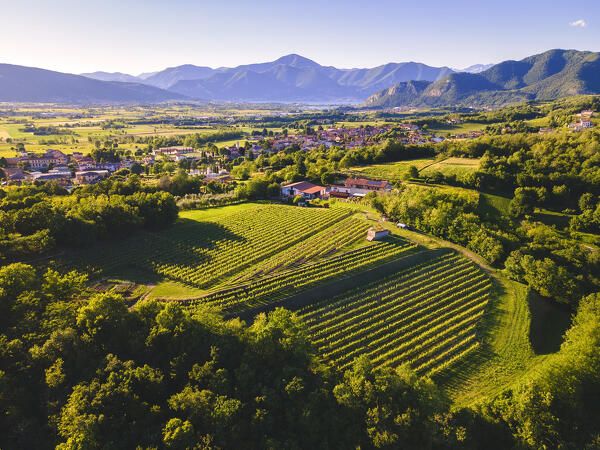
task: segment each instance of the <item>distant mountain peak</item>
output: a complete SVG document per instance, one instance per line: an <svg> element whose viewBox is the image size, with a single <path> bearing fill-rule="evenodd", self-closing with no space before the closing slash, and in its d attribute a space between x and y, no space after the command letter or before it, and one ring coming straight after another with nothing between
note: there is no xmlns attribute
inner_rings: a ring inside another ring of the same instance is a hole
<svg viewBox="0 0 600 450"><path fill-rule="evenodd" d="M488 64L475 64L467 67L463 69L452 69L456 72L476 73L480 73L490 68L495 65L492 63Z"/></svg>
<svg viewBox="0 0 600 450"><path fill-rule="evenodd" d="M308 58L302 56L298 54L293 53L291 54L285 55L281 57L274 61L275 64L283 64L295 67L320 67L320 65L314 61Z"/></svg>

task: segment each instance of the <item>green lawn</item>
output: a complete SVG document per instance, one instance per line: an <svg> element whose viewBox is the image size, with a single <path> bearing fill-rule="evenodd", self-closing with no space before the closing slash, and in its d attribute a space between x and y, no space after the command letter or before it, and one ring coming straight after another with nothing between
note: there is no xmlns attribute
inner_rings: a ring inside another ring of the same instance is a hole
<svg viewBox="0 0 600 450"><path fill-rule="evenodd" d="M447 124L431 126L427 130L434 133L437 135L448 136L467 133L471 131L478 131L483 130L486 126L485 124L475 123L470 123L466 122L461 124L455 125Z"/></svg>
<svg viewBox="0 0 600 450"><path fill-rule="evenodd" d="M357 175L380 178L391 180L400 180L404 179L410 166L414 166L418 169L424 168L431 164L435 163L436 159L417 159L415 160L411 160L380 164L376 164L358 167L353 167L350 172Z"/></svg>
<svg viewBox="0 0 600 450"><path fill-rule="evenodd" d="M420 176L430 176L437 172L439 172L446 176L456 175L457 176L461 176L465 174L475 172L479 167L479 158L465 158L451 157L440 161L436 161L432 164L422 168L418 171Z"/></svg>
<svg viewBox="0 0 600 450"><path fill-rule="evenodd" d="M480 193L478 208L480 213L482 213L487 220L495 220L499 218L503 215L509 215L509 209L510 199L508 198L492 194Z"/></svg>
<svg viewBox="0 0 600 450"><path fill-rule="evenodd" d="M530 332L532 313L529 304L529 292L527 286L499 277L494 280L493 293L479 331L481 342L479 349L457 364L446 370L436 377L436 381L448 394L457 406L473 405L486 398L495 394L512 385L546 358L546 354L536 354L530 340Z"/></svg>
<svg viewBox="0 0 600 450"><path fill-rule="evenodd" d="M479 166L479 158L460 158L454 157L452 158L439 159L429 158L402 161L380 164L376 164L358 167L353 167L350 172L357 175L367 176L397 181L404 179L410 167L413 166L419 171L419 175L425 177L430 176L439 171L446 176L454 175L458 176L476 171Z"/></svg>
<svg viewBox="0 0 600 450"><path fill-rule="evenodd" d="M207 292L204 290L195 288L185 284L168 280L162 280L150 291L149 297L153 298L167 299L171 298L176 299L197 298Z"/></svg>
<svg viewBox="0 0 600 450"><path fill-rule="evenodd" d="M254 209L262 203L256 202L247 202L249 203L244 203L233 205L195 210L180 211L179 216L180 219L190 219L196 221L202 221L219 218L237 212L245 211Z"/></svg>

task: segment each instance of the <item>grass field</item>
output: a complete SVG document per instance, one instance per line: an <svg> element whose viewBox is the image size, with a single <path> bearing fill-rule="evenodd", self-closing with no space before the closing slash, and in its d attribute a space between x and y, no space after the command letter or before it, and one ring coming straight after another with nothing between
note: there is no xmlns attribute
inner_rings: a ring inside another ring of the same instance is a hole
<svg viewBox="0 0 600 450"><path fill-rule="evenodd" d="M509 209L510 199L508 198L496 195L484 193L480 193L478 208L480 213L488 220L494 220L499 218L503 215L507 216L509 213Z"/></svg>
<svg viewBox="0 0 600 450"><path fill-rule="evenodd" d="M17 143L24 144L27 151L42 152L48 148L58 149L68 154L75 152L89 153L93 148L93 141L127 137L139 138L155 136L169 136L212 133L226 129L249 133L254 129L264 129L260 123L253 127L252 124L234 123L234 118L240 119L248 115L255 117L274 113L266 105L264 109L241 108L218 106L202 106L176 105L151 108L134 106L127 107L81 108L67 108L56 105L42 105L22 106L11 110L19 113L18 120L0 118L0 157L11 157L16 155L14 149ZM52 126L67 134L39 135L23 131L27 123L37 126ZM205 124L190 126L179 126L164 119L199 119L207 120ZM125 127L103 129L102 124L108 120L115 120ZM133 150L145 144L120 143L119 148ZM217 146L233 145L237 140L216 141ZM269 131L280 132L281 128L268 127ZM157 123L134 123L142 121L155 120ZM5 142L8 138L13 142Z"/></svg>
<svg viewBox="0 0 600 450"><path fill-rule="evenodd" d="M499 277L494 279L490 303L482 321L479 335L481 344L474 352L454 366L442 372L435 380L448 394L457 406L473 405L517 383L531 372L553 352L557 351L562 340L562 336L569 324L569 313L543 299L532 296L527 287L513 281Z"/></svg>
<svg viewBox="0 0 600 450"><path fill-rule="evenodd" d="M371 165L353 168L350 172L354 174L395 181L405 180L409 167L414 166L419 172L419 176L427 177L432 175L436 172L440 172L446 176L453 175L459 176L468 173L475 172L479 166L479 159L475 158L471 159L467 158L453 158L442 159L421 159L402 161L397 162Z"/></svg>
<svg viewBox="0 0 600 450"><path fill-rule="evenodd" d="M473 173L479 168L479 158L465 158L451 157L439 161L435 161L431 164L424 167L419 170L419 176L423 176L425 177L430 176L437 172L439 172L446 176L456 175L457 176L461 176L467 173Z"/></svg>
<svg viewBox="0 0 600 450"><path fill-rule="evenodd" d="M427 130L441 136L450 136L454 135L467 133L471 131L479 131L484 129L486 125L478 123L470 123L466 122L458 125L447 124L436 126L430 126Z"/></svg>

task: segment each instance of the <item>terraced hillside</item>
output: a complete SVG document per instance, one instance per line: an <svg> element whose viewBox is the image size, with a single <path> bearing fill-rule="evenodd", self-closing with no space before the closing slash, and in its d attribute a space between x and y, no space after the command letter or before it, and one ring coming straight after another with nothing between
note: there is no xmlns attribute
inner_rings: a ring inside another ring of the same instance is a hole
<svg viewBox="0 0 600 450"><path fill-rule="evenodd" d="M154 280L170 280L195 289L212 289L225 281L237 284L333 256L360 242L365 244L364 237L369 225L364 219L352 217L355 212L346 208L319 209L270 204L256 204L215 209L214 216L206 216L203 211L188 211L180 213L180 219L175 226L162 232L141 234L133 238L101 245L60 258L55 264L63 269L84 268L97 275L128 274L133 269L141 273L146 273Z"/></svg>
<svg viewBox="0 0 600 450"><path fill-rule="evenodd" d="M372 244L314 264L310 264L250 283L213 293L187 303L191 307L200 304L205 304L216 307L227 313L235 313L244 312L262 305L270 305L277 301L293 295L297 295L310 288L340 277L347 277L352 274L407 254L417 246L398 237L390 237L385 241L372 243ZM311 296L310 291L306 295Z"/></svg>
<svg viewBox="0 0 600 450"><path fill-rule="evenodd" d="M489 277L467 258L448 252L393 275L299 309L298 313L309 327L309 334L324 357L342 368L348 367L357 356L367 355L376 366L397 366L406 362L420 374L431 375L445 368L472 351L478 346L477 327L489 298L491 283Z"/></svg>

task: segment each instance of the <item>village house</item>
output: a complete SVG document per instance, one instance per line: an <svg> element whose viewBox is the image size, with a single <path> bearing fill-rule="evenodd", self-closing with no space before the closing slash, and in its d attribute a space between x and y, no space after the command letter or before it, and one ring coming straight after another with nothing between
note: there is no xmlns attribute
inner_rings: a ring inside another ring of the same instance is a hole
<svg viewBox="0 0 600 450"><path fill-rule="evenodd" d="M35 172L31 173L26 177L32 181L48 182L55 181L64 186L68 186L71 182L71 171L52 171L47 173Z"/></svg>
<svg viewBox="0 0 600 450"><path fill-rule="evenodd" d="M168 155L178 155L192 153L195 151L192 147L178 146L174 146L172 147L165 147L153 150L152 153L153 156Z"/></svg>
<svg viewBox="0 0 600 450"><path fill-rule="evenodd" d="M582 117L579 122L569 124L568 127L573 129L573 131L578 132L582 130L583 129L588 129L593 127L594 123L588 118L584 118Z"/></svg>
<svg viewBox="0 0 600 450"><path fill-rule="evenodd" d="M74 182L76 184L93 184L98 182L105 178L109 174L108 170L97 170L93 171L86 171L76 172Z"/></svg>
<svg viewBox="0 0 600 450"><path fill-rule="evenodd" d="M59 150L47 149L43 155L39 156L27 153L25 153L18 157L12 158L6 158L8 168L18 168L19 165L26 166L33 170L45 169L52 165L66 165L69 161L69 157L60 151Z"/></svg>
<svg viewBox="0 0 600 450"><path fill-rule="evenodd" d="M371 192L390 192L392 189L392 185L386 181L379 181L362 178L347 178L342 185L330 185L327 189L327 194L331 197L347 198L352 196L357 197L362 197Z"/></svg>
<svg viewBox="0 0 600 450"><path fill-rule="evenodd" d="M9 182L20 182L26 179L26 176L22 169L16 168L7 168L3 169Z"/></svg>
<svg viewBox="0 0 600 450"><path fill-rule="evenodd" d="M391 184L386 181L382 181L372 180L364 178L349 178L345 180L344 185L351 190L352 195L362 194L366 194L372 191L383 192L392 190Z"/></svg>
<svg viewBox="0 0 600 450"><path fill-rule="evenodd" d="M282 196L293 197L300 195L307 199L312 199L316 198L320 196L326 192L326 188L322 186L316 185L307 181L302 181L300 182L292 183L281 187L281 192Z"/></svg>

